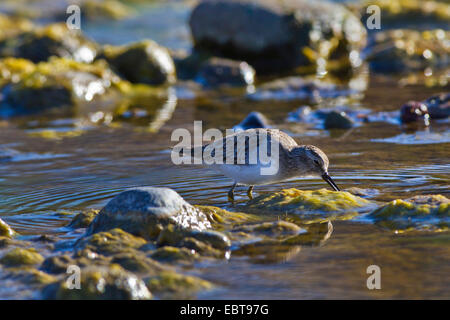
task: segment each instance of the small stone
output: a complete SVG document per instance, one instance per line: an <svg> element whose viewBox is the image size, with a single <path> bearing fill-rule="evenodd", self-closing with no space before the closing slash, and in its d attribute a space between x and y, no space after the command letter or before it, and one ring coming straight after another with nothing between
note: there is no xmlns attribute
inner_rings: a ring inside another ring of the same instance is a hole
<svg viewBox="0 0 450 320"><path fill-rule="evenodd" d="M443 93L436 95L429 98L423 102L428 108L428 112L430 116L431 119L445 119L449 117L450 117L450 93Z"/></svg>
<svg viewBox="0 0 450 320"><path fill-rule="evenodd" d="M5 222L1 219L0 220L0 237L4 237L11 238L15 236L16 234L16 232Z"/></svg>
<svg viewBox="0 0 450 320"><path fill-rule="evenodd" d="M259 112L254 111L250 113L249 113L240 123L233 128L236 130L244 130L258 128L268 128L270 127L268 119L261 113Z"/></svg>
<svg viewBox="0 0 450 320"><path fill-rule="evenodd" d="M327 114L324 121L324 125L325 129L348 129L353 127L354 123L352 119L344 112L331 111L331 112Z"/></svg>
<svg viewBox="0 0 450 320"><path fill-rule="evenodd" d="M33 248L26 249L20 248L15 248L8 252L0 258L0 263L8 267L26 266L39 264L43 262L44 258Z"/></svg>
<svg viewBox="0 0 450 320"><path fill-rule="evenodd" d="M252 85L254 81L255 72L253 68L244 61L237 61L221 58L210 58L202 64L198 73L196 80L206 87L231 86L245 86Z"/></svg>
<svg viewBox="0 0 450 320"><path fill-rule="evenodd" d="M414 101L410 101L401 107L400 116L402 122L405 123L415 122L420 121L424 121L426 125L427 124L428 124L429 117L428 110L427 106L423 103Z"/></svg>

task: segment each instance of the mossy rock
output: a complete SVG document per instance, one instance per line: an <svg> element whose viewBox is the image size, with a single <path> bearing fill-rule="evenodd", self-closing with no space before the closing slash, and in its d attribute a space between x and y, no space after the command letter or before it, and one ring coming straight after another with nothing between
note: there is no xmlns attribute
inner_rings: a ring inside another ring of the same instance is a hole
<svg viewBox="0 0 450 320"><path fill-rule="evenodd" d="M387 228L399 231L416 230L448 230L450 226L450 200L444 196L440 195L426 195L422 196L417 196L404 200L398 199L390 202L373 211L369 216L379 225Z"/></svg>
<svg viewBox="0 0 450 320"><path fill-rule="evenodd" d="M146 240L140 237L135 236L120 229L116 228L109 231L101 232L97 233L81 238L76 244L76 250L88 249L92 251L103 255L108 256L120 253L133 252L133 250L138 248L146 244L148 242Z"/></svg>
<svg viewBox="0 0 450 320"><path fill-rule="evenodd" d="M76 229L77 228L87 228L89 225L97 215L99 212L99 210L89 209L91 210L86 210L76 215L67 226L67 227Z"/></svg>
<svg viewBox="0 0 450 320"><path fill-rule="evenodd" d="M270 212L275 214L286 213L294 213L303 216L313 218L315 214L324 217L335 217L335 214L339 214L353 212L357 212L372 204L367 200L353 195L347 192L338 192L325 189L313 190L308 190L304 191L293 188L291 189L285 189L271 194L259 196L250 201L245 205L244 210L251 212Z"/></svg>
<svg viewBox="0 0 450 320"><path fill-rule="evenodd" d="M0 41L4 39L14 37L23 32L31 31L34 27L33 23L30 20L22 18L8 16L0 13Z"/></svg>
<svg viewBox="0 0 450 320"><path fill-rule="evenodd" d="M27 249L21 248L15 248L3 255L0 259L1 264L7 267L12 267L27 266L39 264L43 262L44 260L43 256L36 251L36 249L32 248Z"/></svg>
<svg viewBox="0 0 450 320"><path fill-rule="evenodd" d="M193 262L198 259L198 255L196 254L195 250L184 248L180 248L169 246L165 246L160 248L159 248L153 252L150 256L151 258L162 262L173 263L180 263L189 264Z"/></svg>
<svg viewBox="0 0 450 320"><path fill-rule="evenodd" d="M207 290L214 288L213 284L207 281L194 276L184 275L174 272L166 271L156 276L146 279L146 283L149 289L158 297L164 299L188 299L195 298L196 292Z"/></svg>
<svg viewBox="0 0 450 320"><path fill-rule="evenodd" d="M44 272L33 268L27 267L25 268L12 268L8 269L9 275L8 273L8 278L20 281L28 285L47 285L56 282L57 278Z"/></svg>
<svg viewBox="0 0 450 320"><path fill-rule="evenodd" d="M66 58L81 62L90 63L95 59L98 49L96 44L83 36L79 30L70 30L65 23L55 23L28 31L14 37L1 39L0 42L0 57L9 57L24 58L32 61L36 63L46 61L53 56Z"/></svg>
<svg viewBox="0 0 450 320"><path fill-rule="evenodd" d="M13 238L16 234L16 232L5 222L1 219L0 220L0 237Z"/></svg>
<svg viewBox="0 0 450 320"><path fill-rule="evenodd" d="M106 0L102 1L94 0L82 1L80 9L86 19L90 20L109 19L116 20L120 20L128 17L132 15L134 11L130 7L123 3L119 1L115 0Z"/></svg>
<svg viewBox="0 0 450 320"><path fill-rule="evenodd" d="M151 40L145 40L143 41L120 47L108 46L104 47L102 56L126 79L133 83L143 83L153 85L157 85L174 83L176 79L175 65L167 49L159 45L155 42Z"/></svg>
<svg viewBox="0 0 450 320"><path fill-rule="evenodd" d="M81 270L80 289L71 289L70 286L73 285L68 279L64 279L57 283L45 287L42 292L42 297L45 299L70 300L142 300L151 299L152 295L145 285L143 281L135 275L126 271L118 265L113 264L109 267L89 267Z"/></svg>
<svg viewBox="0 0 450 320"><path fill-rule="evenodd" d="M155 275L163 271L166 268L151 258L146 257L144 253L136 252L131 253L125 253L114 255L110 263L115 263L120 265L125 269L132 272L139 273L143 273L147 275Z"/></svg>
<svg viewBox="0 0 450 320"><path fill-rule="evenodd" d="M266 222L254 224L246 225L233 229L234 232L244 232L271 237L272 238L281 238L289 236L296 235L300 233L306 232L306 230L293 223L287 221L279 220L281 221Z"/></svg>
<svg viewBox="0 0 450 320"><path fill-rule="evenodd" d="M246 222L254 222L263 220L263 216L248 213L240 212L234 212L223 209L218 207L212 206L205 206L197 205L195 207L202 211L207 217L213 226L215 230L219 230L224 228L224 226L229 225L240 224Z"/></svg>

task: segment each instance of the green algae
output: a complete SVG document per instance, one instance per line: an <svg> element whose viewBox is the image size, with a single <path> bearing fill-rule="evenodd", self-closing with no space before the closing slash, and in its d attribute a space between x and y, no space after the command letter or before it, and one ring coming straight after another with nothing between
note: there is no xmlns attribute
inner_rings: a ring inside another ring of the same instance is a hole
<svg viewBox="0 0 450 320"><path fill-rule="evenodd" d="M70 286L74 284L64 279L54 284L49 285L43 289L42 293L43 299L84 300L110 300L114 299L129 300L142 300L151 299L152 296L142 280L135 275L126 271L117 264L113 264L108 267L89 267L81 270L80 289L75 290Z"/></svg>
<svg viewBox="0 0 450 320"><path fill-rule="evenodd" d="M369 217L374 219L375 223L381 226L399 231L408 231L420 229L441 231L450 229L450 200L444 196L440 195L431 195L429 196L416 196L406 200L396 199L384 205L370 213Z"/></svg>
<svg viewBox="0 0 450 320"><path fill-rule="evenodd" d="M99 212L99 210L89 209L91 210L86 210L76 215L67 226L67 227L74 228L87 228L89 225L97 215Z"/></svg>
<svg viewBox="0 0 450 320"><path fill-rule="evenodd" d="M88 1L84 1L80 9L83 13L84 17L89 20L107 19L120 20L129 17L134 13L134 10L130 7L119 1L115 0L111 0L99 1L92 0Z"/></svg>
<svg viewBox="0 0 450 320"><path fill-rule="evenodd" d="M180 273L166 271L154 277L150 277L145 281L149 289L157 296L163 299L184 299L195 298L196 292L213 289L214 285L208 281L193 276L178 274Z"/></svg>
<svg viewBox="0 0 450 320"><path fill-rule="evenodd" d="M146 257L144 253L135 252L131 253L125 253L114 255L110 263L115 263L120 265L125 269L132 272L139 273L143 273L147 275L155 275L161 273L165 268L161 264L150 258Z"/></svg>
<svg viewBox="0 0 450 320"><path fill-rule="evenodd" d="M195 250L184 248L180 248L169 246L165 246L159 248L153 252L150 256L151 258L162 262L173 263L191 263L198 259L198 255Z"/></svg>
<svg viewBox="0 0 450 320"><path fill-rule="evenodd" d="M30 265L34 265L42 263L44 259L41 254L40 254L33 248L26 249L22 248L15 248L3 255L0 259L0 263L5 266L10 267L25 266Z"/></svg>
<svg viewBox="0 0 450 320"><path fill-rule="evenodd" d="M8 278L18 280L29 285L45 285L56 282L57 278L42 271L35 269L31 267L26 267L22 268L9 268L8 271L9 273Z"/></svg>
<svg viewBox="0 0 450 320"><path fill-rule="evenodd" d="M1 219L0 220L0 237L13 238L16 234L16 232L5 222Z"/></svg>
<svg viewBox="0 0 450 320"><path fill-rule="evenodd" d="M133 250L138 248L146 244L148 242L145 239L135 236L122 230L118 228L116 228L109 231L96 233L85 237L79 240L76 245L76 249L88 249L92 251L103 255L108 256L120 253L133 252Z"/></svg>
<svg viewBox="0 0 450 320"><path fill-rule="evenodd" d="M262 195L248 202L244 208L251 212L295 213L340 213L348 211L358 211L371 203L367 200L353 195L347 192L337 192L324 189L309 191L304 191L292 188L293 189L285 189L275 193L267 195Z"/></svg>
<svg viewBox="0 0 450 320"><path fill-rule="evenodd" d="M11 17L0 13L0 40L13 37L23 32L30 31L34 28L33 23L29 20L23 18Z"/></svg>

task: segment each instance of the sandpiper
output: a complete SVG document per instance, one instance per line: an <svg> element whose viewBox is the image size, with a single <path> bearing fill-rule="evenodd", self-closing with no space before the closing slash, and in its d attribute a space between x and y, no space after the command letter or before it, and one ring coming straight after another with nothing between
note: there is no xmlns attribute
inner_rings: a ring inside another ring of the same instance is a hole
<svg viewBox="0 0 450 320"><path fill-rule="evenodd" d="M249 198L252 199L252 192L254 185L265 185L285 181L293 178L307 176L320 176L324 180L336 191L341 191L328 174L329 160L325 153L318 148L312 145L299 145L295 140L285 133L276 129L257 128L239 131L205 145L192 148L189 156L194 158L200 156L205 158L205 151L210 152L214 157L215 147L219 147L223 148L223 162L219 164L215 163L209 166L235 181L228 193L229 200L234 200L234 190L237 185L244 185L249 186L247 193ZM270 165L266 163L263 163L258 156L256 163L249 160L252 154L259 154L260 150L261 141L267 141L269 145L265 150L271 150L270 146L272 142L278 145L277 157L271 157L272 165L273 161L277 162L277 171L273 174L262 174L261 169ZM239 143L240 139L244 140L245 144ZM258 141L255 143L250 143L250 141ZM267 140L260 139L262 137Z"/></svg>

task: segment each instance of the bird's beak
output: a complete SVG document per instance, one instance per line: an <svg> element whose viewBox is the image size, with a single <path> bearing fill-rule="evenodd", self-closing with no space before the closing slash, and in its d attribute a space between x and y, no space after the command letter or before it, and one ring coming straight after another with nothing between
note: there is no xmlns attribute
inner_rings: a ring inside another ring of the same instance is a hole
<svg viewBox="0 0 450 320"><path fill-rule="evenodd" d="M322 175L322 179L328 183L333 189L335 191L340 191L340 190L333 180L332 179L328 174L329 173L325 173Z"/></svg>

